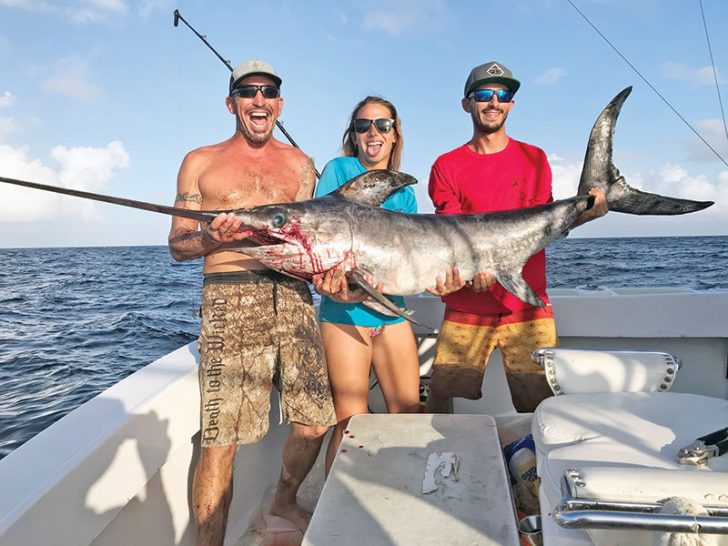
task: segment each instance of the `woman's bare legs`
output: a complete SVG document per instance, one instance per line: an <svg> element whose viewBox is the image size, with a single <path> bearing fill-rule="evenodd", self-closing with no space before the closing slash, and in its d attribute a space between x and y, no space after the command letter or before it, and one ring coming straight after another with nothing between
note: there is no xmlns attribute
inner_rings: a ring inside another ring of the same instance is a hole
<svg viewBox="0 0 728 546"><path fill-rule="evenodd" d="M372 361L389 413L416 413L419 409L419 363L416 342L410 325L407 321L385 326L381 333L372 338Z"/></svg>
<svg viewBox="0 0 728 546"><path fill-rule="evenodd" d="M327 450L325 469L328 474L351 416L368 412L369 376L370 368L373 363L388 410L393 413L417 412L419 402L419 367L415 339L408 323L399 323L387 326L373 338L369 336L370 328L325 322L320 325L327 358L329 376L337 419Z"/></svg>

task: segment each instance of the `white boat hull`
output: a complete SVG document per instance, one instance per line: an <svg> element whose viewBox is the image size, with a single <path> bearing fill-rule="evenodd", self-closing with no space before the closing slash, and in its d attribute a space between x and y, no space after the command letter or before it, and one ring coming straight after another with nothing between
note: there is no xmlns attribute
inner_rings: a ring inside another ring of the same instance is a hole
<svg viewBox="0 0 728 546"><path fill-rule="evenodd" d="M37 544L121 545L136 544L194 544L194 530L189 501L199 425L196 343L192 343L145 367L72 412L0 461L0 543L5 546ZM728 357L728 292L697 293L689 290L600 292L555 290L551 293L562 346L605 349L640 349L670 351L680 355L685 365L672 390L728 399L726 368ZM235 492L230 512L226 544L237 544L259 509L265 491L275 483L280 469L280 452L289 428L278 424L277 404L273 404L270 432L261 443L240 448L236 459ZM497 353L487 369L484 398L477 401L455 400L455 413L492 414L505 419L514 414ZM443 312L439 298L415 297L409 300L421 322L438 326ZM433 339L423 337L423 362L432 356ZM321 481L320 467L311 479Z"/></svg>

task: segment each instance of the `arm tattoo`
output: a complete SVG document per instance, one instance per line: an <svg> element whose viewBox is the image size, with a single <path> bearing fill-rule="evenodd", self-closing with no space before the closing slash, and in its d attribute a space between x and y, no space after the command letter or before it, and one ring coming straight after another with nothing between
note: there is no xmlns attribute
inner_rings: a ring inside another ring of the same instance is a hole
<svg viewBox="0 0 728 546"><path fill-rule="evenodd" d="M201 205L202 203L202 196L199 194L193 194L184 192L186 193L178 193L175 199L175 202L182 201L190 202L195 203Z"/></svg>
<svg viewBox="0 0 728 546"><path fill-rule="evenodd" d="M220 242L214 239L206 228L201 231L188 231L180 234L169 239L169 246L173 257L178 261L186 260L200 257L205 255L220 246Z"/></svg>
<svg viewBox="0 0 728 546"><path fill-rule="evenodd" d="M301 168L300 181L300 187L295 199L298 201L308 199L313 197L313 190L315 179L313 162L310 158L304 162Z"/></svg>

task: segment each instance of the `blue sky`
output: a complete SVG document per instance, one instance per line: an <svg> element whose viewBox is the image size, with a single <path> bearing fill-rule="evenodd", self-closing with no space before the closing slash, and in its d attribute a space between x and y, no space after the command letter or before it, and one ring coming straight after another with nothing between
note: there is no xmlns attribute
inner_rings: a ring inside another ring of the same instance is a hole
<svg viewBox="0 0 728 546"><path fill-rule="evenodd" d="M558 199L575 193L589 131L600 110L625 86L635 86L620 116L615 139L615 163L631 183L647 191L717 202L710 210L682 217L664 218L613 214L575 230L571 236L728 235L728 168L710 152L565 0L459 1L454 0L278 1L67 0L0 0L0 175L168 204L174 199L176 172L187 150L229 138L235 122L224 106L229 70L184 26L171 25L175 8L234 64L246 58L265 58L283 76L284 126L320 169L339 152L341 138L351 107L367 94L381 94L398 105L406 136L402 169L421 180L417 192L420 210L433 211L425 190L430 167L436 156L465 142L471 134L470 120L459 107L464 79L473 66L497 58L523 82L507 124L509 135L544 148L554 170L554 193ZM648 0L572 0L671 103L728 160L728 149L698 1ZM170 220L165 216L0 185L0 247L165 244ZM722 0L702 0L723 100L728 103L728 3Z"/></svg>

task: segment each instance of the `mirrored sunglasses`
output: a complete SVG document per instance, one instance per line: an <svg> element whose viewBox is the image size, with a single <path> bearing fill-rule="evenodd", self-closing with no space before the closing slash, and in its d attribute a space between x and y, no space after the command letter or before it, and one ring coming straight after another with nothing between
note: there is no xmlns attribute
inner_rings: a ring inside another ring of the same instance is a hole
<svg viewBox="0 0 728 546"><path fill-rule="evenodd" d="M500 89L496 90L492 89L480 89L473 92L472 95L476 102L490 102L495 94L499 102L506 103L513 101L514 92L506 89Z"/></svg>
<svg viewBox="0 0 728 546"><path fill-rule="evenodd" d="M394 123L393 119L382 118L374 119L358 118L352 122L352 128L358 133L367 133L372 124L373 124L380 133L385 134L389 132L392 128Z"/></svg>
<svg viewBox="0 0 728 546"><path fill-rule="evenodd" d="M255 97L259 90L262 94L265 99L272 99L280 97L280 87L273 85L243 85L233 88L230 94L232 96L237 96L248 99Z"/></svg>

